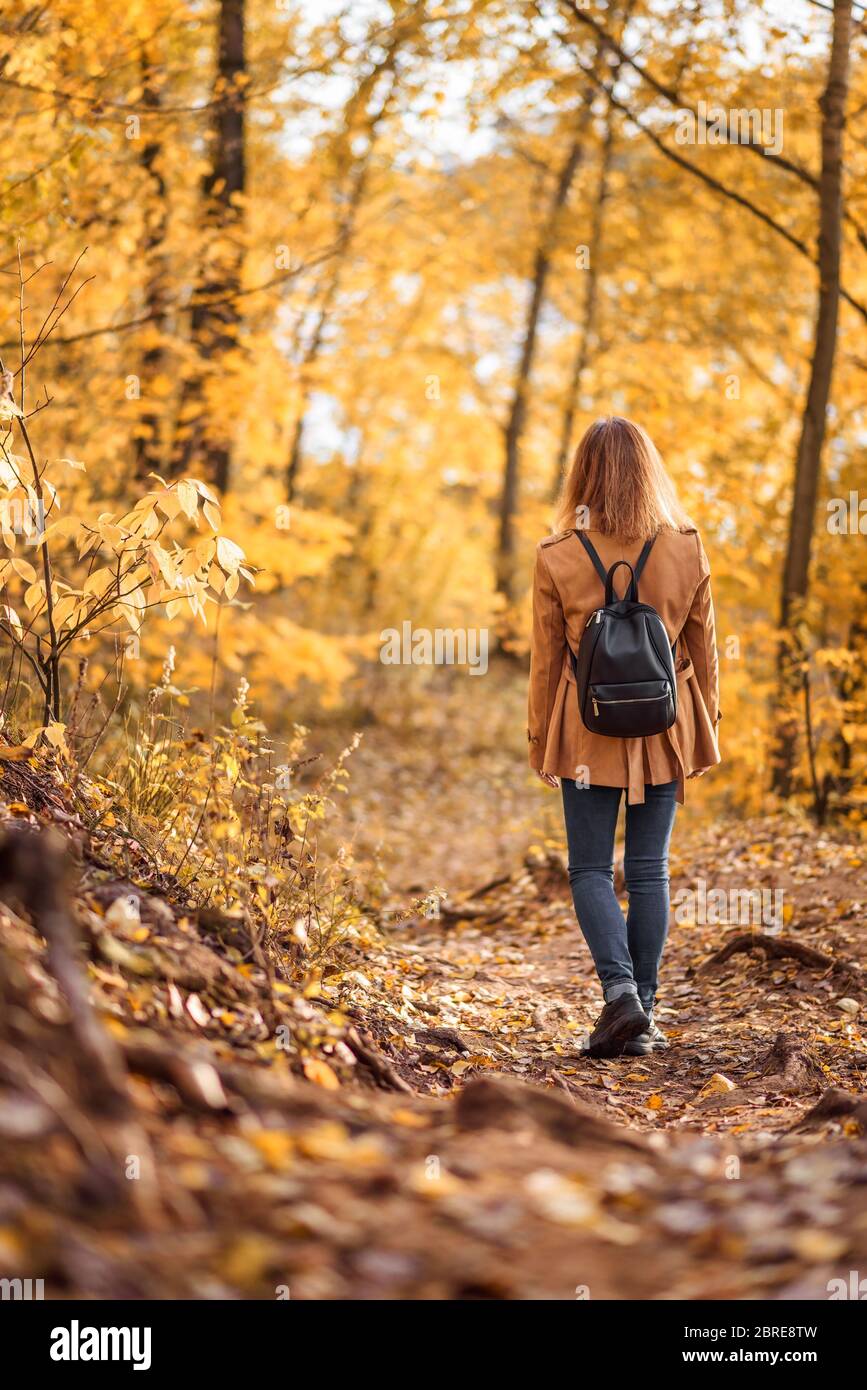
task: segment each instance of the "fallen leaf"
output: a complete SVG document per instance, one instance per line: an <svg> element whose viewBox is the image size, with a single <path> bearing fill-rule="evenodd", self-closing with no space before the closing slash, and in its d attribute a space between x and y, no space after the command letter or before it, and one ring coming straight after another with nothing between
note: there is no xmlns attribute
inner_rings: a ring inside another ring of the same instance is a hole
<svg viewBox="0 0 867 1390"><path fill-rule="evenodd" d="M430 1119L416 1112L407 1109L399 1108L392 1112L391 1117L392 1122L403 1127L410 1128L426 1128L430 1123Z"/></svg>
<svg viewBox="0 0 867 1390"><path fill-rule="evenodd" d="M331 1067L324 1061L318 1058L310 1057L304 1059L303 1070L306 1077L311 1081L327 1090L334 1090L339 1089L340 1085L339 1079Z"/></svg>
<svg viewBox="0 0 867 1390"><path fill-rule="evenodd" d="M245 1136L261 1155L268 1167L273 1171L282 1171L290 1164L295 1150L295 1145L292 1136L284 1130L263 1129L248 1134Z"/></svg>
<svg viewBox="0 0 867 1390"><path fill-rule="evenodd" d="M18 745L0 746L0 761L5 761L15 763L24 761L32 755L32 750L24 744Z"/></svg>
<svg viewBox="0 0 867 1390"><path fill-rule="evenodd" d="M704 1098L712 1095L727 1093L736 1089L735 1083L721 1073L714 1073L701 1089L699 1093L699 1098Z"/></svg>

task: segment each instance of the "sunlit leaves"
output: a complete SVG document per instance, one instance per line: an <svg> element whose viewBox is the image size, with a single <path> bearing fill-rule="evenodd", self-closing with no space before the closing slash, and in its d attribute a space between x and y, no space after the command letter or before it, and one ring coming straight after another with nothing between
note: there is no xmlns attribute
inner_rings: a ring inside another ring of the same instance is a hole
<svg viewBox="0 0 867 1390"><path fill-rule="evenodd" d="M185 614L205 622L208 605L236 595L241 579L252 583L252 570L243 567L244 550L220 533L221 515L217 498L207 485L188 477L165 482L161 478L124 513L100 510L88 518L86 497L75 496L83 515L53 516L63 501L47 464L29 481L21 475L27 460L12 453L8 430L0 454L0 485L7 490L6 504L0 510L0 528L10 557L0 562L0 588L19 594L16 604L3 604L4 631L28 653L34 670L42 673L43 690L52 692L60 678L59 658L80 638L125 630L138 634L150 609L162 606L170 622ZM43 570L16 551L16 539L23 539L44 552ZM82 462L64 456L55 463L75 475L86 471ZM26 625L18 615L21 602L29 613ZM204 525L209 534L195 537Z"/></svg>
<svg viewBox="0 0 867 1390"><path fill-rule="evenodd" d="M16 636L20 639L23 635L23 627L16 611L7 604L2 604L0 607L0 613L7 621L11 626Z"/></svg>
<svg viewBox="0 0 867 1390"><path fill-rule="evenodd" d="M217 538L216 547L217 561L228 574L235 574L244 559L244 554L240 547L223 536Z"/></svg>

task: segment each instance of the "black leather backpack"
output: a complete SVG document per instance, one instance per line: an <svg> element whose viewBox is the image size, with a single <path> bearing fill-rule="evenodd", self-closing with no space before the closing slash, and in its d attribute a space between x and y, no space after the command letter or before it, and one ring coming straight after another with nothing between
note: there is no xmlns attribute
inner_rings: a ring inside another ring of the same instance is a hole
<svg viewBox="0 0 867 1390"><path fill-rule="evenodd" d="M577 657L572 653L581 717L589 731L611 737L643 737L659 733L674 725L678 713L674 653L661 618L652 606L639 602L638 583L655 538L646 541L634 568L626 561L616 561L607 572L594 546L580 529L577 535L605 587L605 602L589 618L580 642ZM615 598L613 581L616 570L623 565L630 571L630 581L623 599Z"/></svg>

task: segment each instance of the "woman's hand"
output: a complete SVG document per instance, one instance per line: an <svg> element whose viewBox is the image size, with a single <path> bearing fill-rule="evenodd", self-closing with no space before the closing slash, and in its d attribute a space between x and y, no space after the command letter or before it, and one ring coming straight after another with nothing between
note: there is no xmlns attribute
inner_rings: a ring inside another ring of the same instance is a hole
<svg viewBox="0 0 867 1390"><path fill-rule="evenodd" d="M559 779L555 776L543 772L537 769L537 774L544 783L548 786L555 789L559 788Z"/></svg>
<svg viewBox="0 0 867 1390"><path fill-rule="evenodd" d="M706 768L701 768L693 771L688 775L687 780L692 780L703 776L710 769Z"/></svg>

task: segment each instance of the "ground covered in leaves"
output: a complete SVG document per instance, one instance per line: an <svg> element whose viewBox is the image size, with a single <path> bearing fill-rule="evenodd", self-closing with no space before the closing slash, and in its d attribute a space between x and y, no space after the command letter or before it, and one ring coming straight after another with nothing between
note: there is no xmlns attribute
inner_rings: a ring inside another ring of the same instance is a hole
<svg viewBox="0 0 867 1390"><path fill-rule="evenodd" d="M781 930L703 922L700 908L673 924L658 1013L672 1048L652 1057L593 1062L579 1047L600 1006L588 955L574 922L562 863L556 855L535 851L509 875L441 905L439 917L411 916L406 908L370 916L320 978L298 988L298 960L247 938L230 916L188 909L172 884L136 871L120 877L109 846L83 833L74 810L36 786L3 809L0 879L0 1276L42 1278L51 1297L339 1299L828 1298L830 1282L867 1268L867 1117L862 930L867 878L857 844L791 819L727 825L692 845L681 835L672 886L783 889Z"/></svg>

